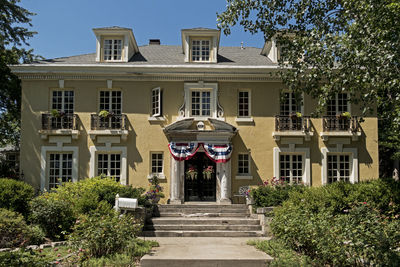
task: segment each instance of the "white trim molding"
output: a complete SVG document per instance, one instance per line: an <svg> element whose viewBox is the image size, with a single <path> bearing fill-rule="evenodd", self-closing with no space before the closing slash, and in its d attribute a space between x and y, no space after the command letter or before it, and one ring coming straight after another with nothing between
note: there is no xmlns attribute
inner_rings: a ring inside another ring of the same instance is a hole
<svg viewBox="0 0 400 267"><path fill-rule="evenodd" d="M91 146L89 147L90 155L90 167L89 176L90 178L95 177L96 169L96 157L97 153L101 153L102 152L107 153L114 152L121 153L121 168L120 183L124 185L128 185L127 168L127 147L123 146L116 146L114 147L109 144L105 146Z"/></svg>
<svg viewBox="0 0 400 267"><path fill-rule="evenodd" d="M326 185L328 180L327 173L328 166L327 163L327 155L331 153L332 154L346 154L350 155L350 164L351 168L350 183L355 183L359 181L358 172L358 152L357 148L345 148L344 149L342 145L338 145L335 147L325 147L321 148L322 156L322 166L321 171L322 169L321 177L322 181L322 185Z"/></svg>
<svg viewBox="0 0 400 267"><path fill-rule="evenodd" d="M290 154L301 154L304 156L303 165L303 170L302 181L305 185L310 186L311 184L311 167L310 152L310 148L299 148L291 146L287 147L274 147L273 150L273 163L274 169L273 173L275 177L279 178L280 176L280 155L281 153Z"/></svg>
<svg viewBox="0 0 400 267"><path fill-rule="evenodd" d="M61 142L56 146L42 146L41 149L41 168L40 187L41 191L44 191L44 189L48 189L47 172L47 154L50 152L72 152L72 181L77 183L78 179L78 167L79 163L78 159L79 155L79 148L76 146L63 146Z"/></svg>

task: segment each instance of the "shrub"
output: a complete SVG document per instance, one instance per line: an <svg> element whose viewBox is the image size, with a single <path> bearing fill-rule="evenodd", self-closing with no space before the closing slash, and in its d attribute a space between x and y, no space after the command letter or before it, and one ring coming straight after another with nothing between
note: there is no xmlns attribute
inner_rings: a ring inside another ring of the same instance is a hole
<svg viewBox="0 0 400 267"><path fill-rule="evenodd" d="M4 252L0 253L0 267L18 266L29 267L36 267L49 266L49 261L50 261L47 257L43 257L43 255L39 255L38 252L31 250L25 250L21 250L12 252Z"/></svg>
<svg viewBox="0 0 400 267"><path fill-rule="evenodd" d="M46 234L46 236L52 239L64 239L65 234L69 233L76 219L71 206L68 202L61 200L54 199L50 198L45 198L41 196L36 198L32 200L31 205L31 214L30 218L33 223L39 225Z"/></svg>
<svg viewBox="0 0 400 267"><path fill-rule="evenodd" d="M271 183L265 182L262 185L251 190L250 193L254 200L255 207L264 207L277 206L281 205L283 201L287 200L289 197L289 192L294 191L301 191L304 186L300 185L290 185L280 180L273 178Z"/></svg>
<svg viewBox="0 0 400 267"><path fill-rule="evenodd" d="M3 208L15 211L20 213L27 217L29 210L29 202L34 196L34 191L33 187L28 184L24 182L5 178L0 178L0 208Z"/></svg>
<svg viewBox="0 0 400 267"><path fill-rule="evenodd" d="M12 211L4 209L0 209L0 248L11 248L29 244L29 230L27 225L22 215Z"/></svg>
<svg viewBox="0 0 400 267"><path fill-rule="evenodd" d="M28 225L29 231L30 232L29 235L30 240L29 242L30 244L39 245L44 243L45 241L45 233L42 228L38 225Z"/></svg>
<svg viewBox="0 0 400 267"><path fill-rule="evenodd" d="M76 215L85 214L97 208L100 202L105 201L111 205L114 205L116 193L120 195L120 197L137 198L140 205L144 205L146 201L145 197L141 195L146 191L142 188L134 188L130 186L125 186L121 184L113 179L108 177L105 178L99 177L87 179L76 182L69 182L65 183L53 192L44 194L42 197L48 199L62 200L71 204Z"/></svg>
<svg viewBox="0 0 400 267"><path fill-rule="evenodd" d="M84 249L88 257L100 257L117 253L122 252L130 242L134 239L136 235L141 229L141 225L137 224L134 218L130 216L121 216L111 208L111 207L107 202L103 201L95 211L93 211L88 215L82 215L79 217L69 238L71 245L79 249Z"/></svg>

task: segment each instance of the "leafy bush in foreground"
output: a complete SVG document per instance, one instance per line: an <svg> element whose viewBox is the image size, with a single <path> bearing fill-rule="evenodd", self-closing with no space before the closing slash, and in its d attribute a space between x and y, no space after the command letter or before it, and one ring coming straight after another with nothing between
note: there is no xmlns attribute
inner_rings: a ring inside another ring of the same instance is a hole
<svg viewBox="0 0 400 267"><path fill-rule="evenodd" d="M29 202L34 196L34 190L32 186L24 182L15 180L14 179L0 178L0 208L4 208L18 212L25 216L25 219L29 212Z"/></svg>
<svg viewBox="0 0 400 267"><path fill-rule="evenodd" d="M73 226L76 219L71 206L68 202L61 200L55 199L38 197L33 199L31 203L31 214L30 218L31 222L40 226L42 230L46 233L46 236L52 239L63 239L65 235L70 232Z"/></svg>
<svg viewBox="0 0 400 267"><path fill-rule="evenodd" d="M81 215L78 219L70 236L69 235L69 240L74 247L84 249L88 257L100 257L122 252L127 246L136 236L141 229L141 225L136 223L134 217L127 215L121 216L110 207L107 202L102 202L96 210L91 212L89 215Z"/></svg>
<svg viewBox="0 0 400 267"><path fill-rule="evenodd" d="M50 260L46 257L41 256L43 255L39 255L37 251L29 250L24 251L23 249L18 251L12 252L1 252L0 255L0 267L20 266L27 267L38 267L49 266L49 262Z"/></svg>

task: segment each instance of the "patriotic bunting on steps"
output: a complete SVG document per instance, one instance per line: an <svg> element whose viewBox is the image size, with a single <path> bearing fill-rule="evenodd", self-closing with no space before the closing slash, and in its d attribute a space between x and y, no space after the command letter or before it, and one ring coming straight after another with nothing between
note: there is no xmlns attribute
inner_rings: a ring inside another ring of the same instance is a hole
<svg viewBox="0 0 400 267"><path fill-rule="evenodd" d="M172 142L168 145L172 156L178 161L187 160L193 157L198 150L200 146L203 146L206 154L210 159L217 163L224 163L230 160L231 155L233 150L231 144L214 144L193 142L183 143L178 143Z"/></svg>

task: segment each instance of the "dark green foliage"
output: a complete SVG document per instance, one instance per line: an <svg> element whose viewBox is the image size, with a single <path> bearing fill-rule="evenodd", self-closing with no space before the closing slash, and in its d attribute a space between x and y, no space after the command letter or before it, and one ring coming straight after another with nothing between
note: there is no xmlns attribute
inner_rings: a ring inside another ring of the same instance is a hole
<svg viewBox="0 0 400 267"><path fill-rule="evenodd" d="M70 232L75 222L76 218L74 214L70 203L66 202L67 201L41 197L39 197L32 200L31 205L31 212L30 219L32 223L39 225L46 234L46 236L54 240L62 240L66 234Z"/></svg>
<svg viewBox="0 0 400 267"><path fill-rule="evenodd" d="M273 234L291 248L310 257L320 265L349 266L398 266L400 262L400 252L395 250L400 246L399 196L400 192L399 183L392 180L376 180L358 184L338 183L318 188L308 188L300 192L291 192L288 200L284 202L282 206L275 209L271 227Z"/></svg>
<svg viewBox="0 0 400 267"><path fill-rule="evenodd" d="M2 178L0 181L0 208L9 209L20 213L27 217L29 210L29 201L31 201L34 196L34 191L33 187L28 184L21 181L10 179Z"/></svg>
<svg viewBox="0 0 400 267"><path fill-rule="evenodd" d="M36 251L32 250L22 250L24 249L14 252L1 252L0 255L0 267L37 267L50 266L49 261L50 261L47 257L43 257L43 255L38 255L40 254Z"/></svg>
<svg viewBox="0 0 400 267"><path fill-rule="evenodd" d="M127 215L121 216L111 208L107 202L101 202L96 210L91 211L89 215L81 215L78 219L74 227L73 231L69 237L71 244L78 249L83 248L88 258L89 257L100 257L122 252L126 249L128 244L133 241L139 231L141 230L142 226L135 221L134 217Z"/></svg>
<svg viewBox="0 0 400 267"><path fill-rule="evenodd" d="M277 206L281 205L283 201L287 200L289 197L289 192L294 191L301 191L304 186L298 185L294 185L282 184L274 186L266 185L260 186L254 189L252 189L250 193L254 200L254 205L257 207L266 207Z"/></svg>

